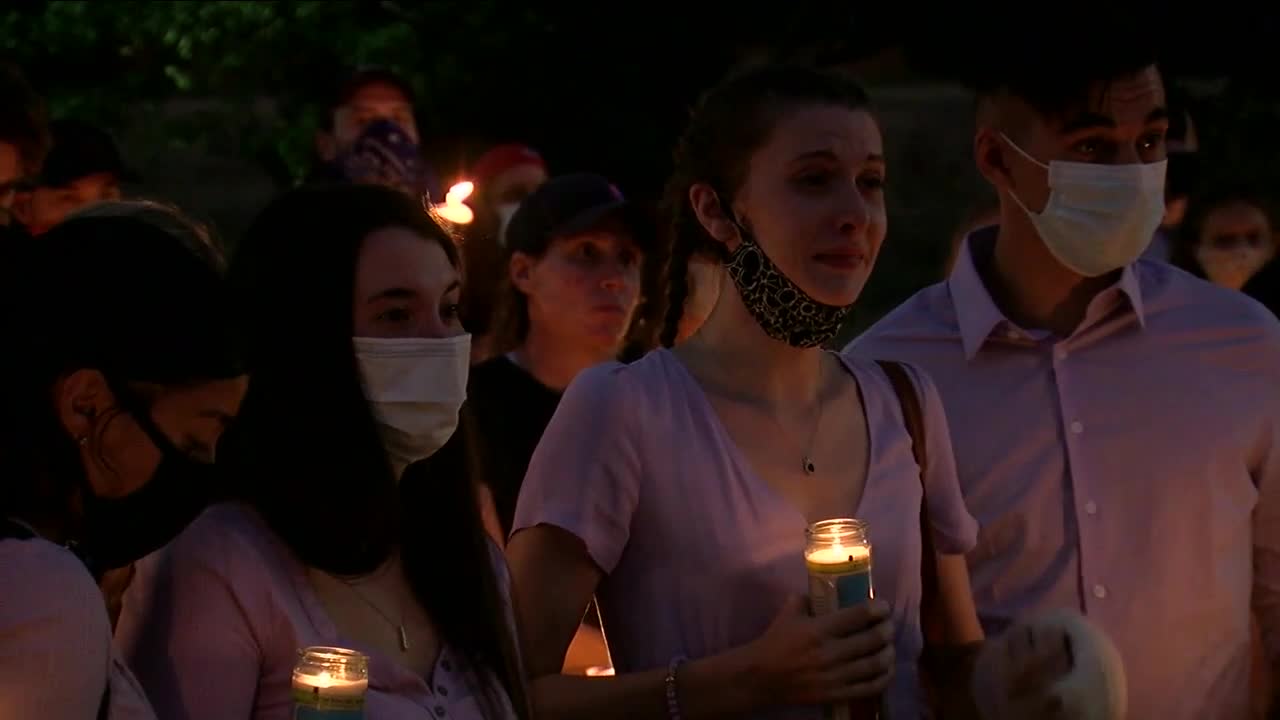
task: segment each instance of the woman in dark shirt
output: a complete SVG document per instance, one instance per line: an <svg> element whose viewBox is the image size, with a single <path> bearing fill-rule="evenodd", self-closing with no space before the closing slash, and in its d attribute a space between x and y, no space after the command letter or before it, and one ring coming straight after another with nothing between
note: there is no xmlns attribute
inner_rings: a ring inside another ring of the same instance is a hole
<svg viewBox="0 0 1280 720"><path fill-rule="evenodd" d="M475 439L504 533L509 533L520 486L530 458L568 383L583 369L617 357L635 319L640 298L643 240L649 237L639 211L607 180L596 175L576 174L552 179L526 198L512 218L506 232L508 270L496 316L497 355L472 369L468 392L468 410L474 423Z"/></svg>

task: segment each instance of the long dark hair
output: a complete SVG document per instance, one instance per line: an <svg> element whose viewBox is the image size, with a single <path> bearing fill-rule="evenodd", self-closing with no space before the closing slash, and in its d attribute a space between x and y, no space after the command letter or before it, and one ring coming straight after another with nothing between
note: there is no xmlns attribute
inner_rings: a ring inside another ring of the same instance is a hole
<svg viewBox="0 0 1280 720"><path fill-rule="evenodd" d="M800 65L760 65L736 72L700 98L692 111L689 123L675 150L673 172L665 188L661 207L669 249L665 275L666 307L659 339L662 346L673 346L689 294L688 269L691 257L702 255L724 262L727 258L725 247L706 232L689 203L689 189L702 182L715 189L723 203L729 204L745 180L748 164L754 152L767 143L779 119L799 106L832 105L856 110L870 107L868 96L858 84L833 72Z"/></svg>
<svg viewBox="0 0 1280 720"><path fill-rule="evenodd" d="M464 456L465 443L451 442L439 453L454 453L431 478L409 470L397 481L362 388L352 341L355 268L365 237L382 228L403 227L442 247L455 267L459 261L453 238L409 197L390 189L370 185L295 189L276 200L255 220L232 261L230 279L247 337L253 380L220 461L238 498L253 506L303 564L338 575L370 574L399 550L407 582L443 640L479 671L492 671L523 718L526 700L489 545L480 520L473 475Z"/></svg>
<svg viewBox="0 0 1280 720"><path fill-rule="evenodd" d="M76 540L78 519L72 511L72 496L86 487L79 446L60 423L51 392L58 378L80 369L97 369L112 383L148 382L175 388L241 375L244 371L224 280L212 256L196 251L193 239L207 234L175 210L137 203L109 203L66 220L38 239L15 240L5 248L0 277L2 330L12 349L0 358L0 517L11 515L51 526ZM199 508L170 508L175 516L165 520L184 525Z"/></svg>

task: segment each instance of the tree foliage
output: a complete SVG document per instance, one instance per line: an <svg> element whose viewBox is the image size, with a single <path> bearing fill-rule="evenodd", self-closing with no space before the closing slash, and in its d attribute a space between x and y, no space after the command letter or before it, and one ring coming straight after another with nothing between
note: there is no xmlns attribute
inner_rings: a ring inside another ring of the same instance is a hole
<svg viewBox="0 0 1280 720"><path fill-rule="evenodd" d="M538 16L516 4L485 0L436 0L420 3L284 0L277 2L148 2L140 0L93 2L67 0L37 4L16 4L0 11L0 52L23 68L48 97L53 114L86 116L107 125L147 122L147 110L167 101L189 99L190 112L151 121L157 139L171 145L237 145L212 150L276 151L296 172L306 155L320 102L329 96L342 69L368 65L387 67L403 74L421 97L463 98L475 82L476 58L497 54L519 35L524 43L551 29ZM427 113L422 119L424 133L431 133L440 117Z"/></svg>

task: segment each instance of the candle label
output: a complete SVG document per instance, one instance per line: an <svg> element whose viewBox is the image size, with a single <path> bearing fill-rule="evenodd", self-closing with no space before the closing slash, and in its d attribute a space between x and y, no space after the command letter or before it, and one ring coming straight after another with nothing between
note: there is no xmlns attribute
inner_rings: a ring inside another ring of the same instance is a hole
<svg viewBox="0 0 1280 720"><path fill-rule="evenodd" d="M874 596L870 569L859 572L844 574L810 573L810 600L812 613L816 616L824 615L841 608L851 607L866 601Z"/></svg>
<svg viewBox="0 0 1280 720"><path fill-rule="evenodd" d="M364 697L326 697L317 693L315 688L295 688L293 689L294 711L293 720L364 720Z"/></svg>

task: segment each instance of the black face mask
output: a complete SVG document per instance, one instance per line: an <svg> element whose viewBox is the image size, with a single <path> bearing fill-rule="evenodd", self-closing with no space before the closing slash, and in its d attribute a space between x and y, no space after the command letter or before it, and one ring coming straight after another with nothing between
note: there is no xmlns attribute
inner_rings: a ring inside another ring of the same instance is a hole
<svg viewBox="0 0 1280 720"><path fill-rule="evenodd" d="M798 348L810 348L823 345L835 337L854 306L831 306L813 299L776 267L743 224L733 219L740 235L740 244L729 257L726 268L744 304L758 324L768 336Z"/></svg>
<svg viewBox="0 0 1280 720"><path fill-rule="evenodd" d="M161 460L151 479L138 490L120 498L104 498L94 495L87 487L84 496L84 526L74 549L96 577L107 570L125 567L168 543L208 505L213 485L211 465L194 461L175 446L153 421L146 404L134 392L113 382L112 389L124 411L130 415L160 452Z"/></svg>

